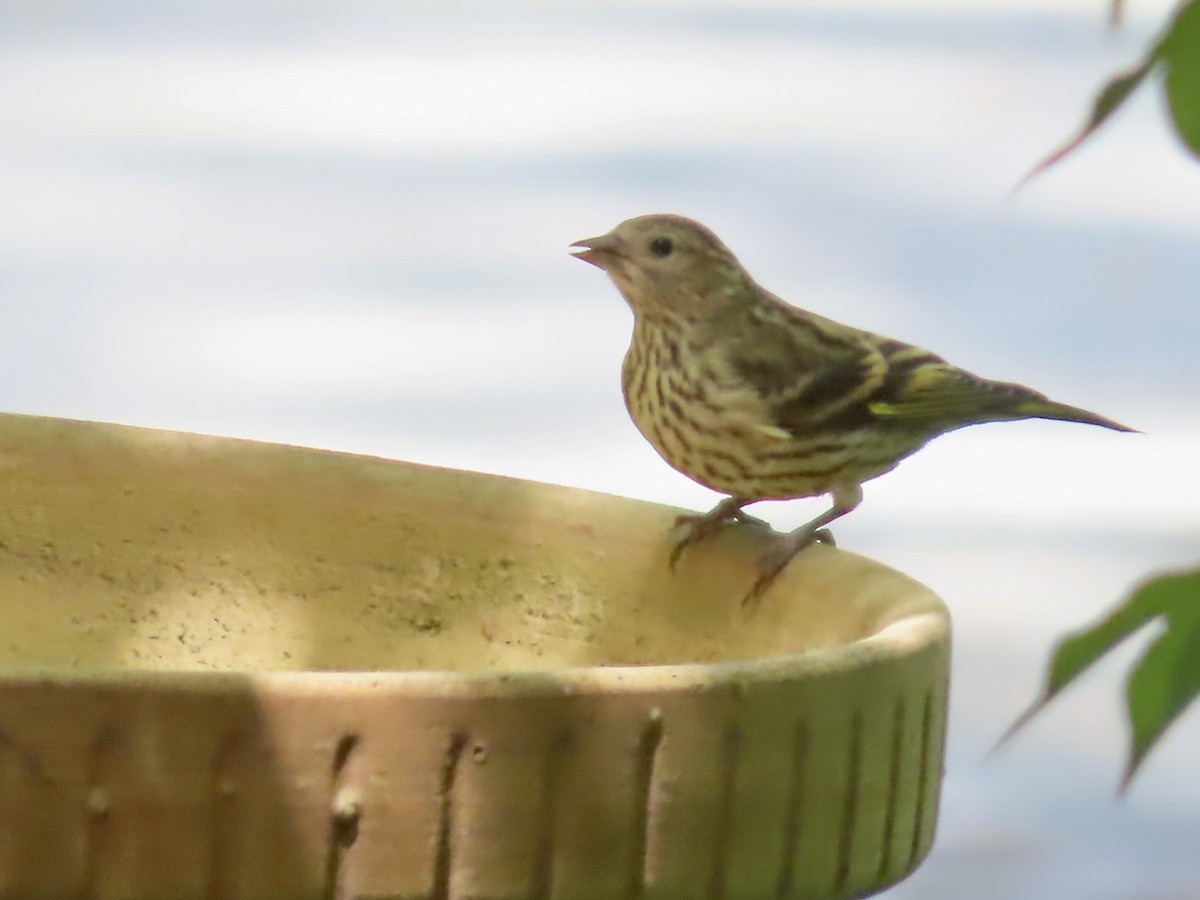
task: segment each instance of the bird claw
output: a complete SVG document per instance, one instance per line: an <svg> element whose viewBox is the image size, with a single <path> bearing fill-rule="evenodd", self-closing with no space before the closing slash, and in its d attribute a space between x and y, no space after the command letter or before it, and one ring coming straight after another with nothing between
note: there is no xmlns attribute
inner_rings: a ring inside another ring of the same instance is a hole
<svg viewBox="0 0 1200 900"><path fill-rule="evenodd" d="M676 543L669 557L669 568L674 573L678 561L686 548L707 538L731 522L735 522L770 529L770 525L765 521L749 514L739 507L728 513L724 512L725 503L706 514L684 514L677 517L673 528L687 527L688 531Z"/></svg>
<svg viewBox="0 0 1200 900"><path fill-rule="evenodd" d="M770 587L795 556L813 543L822 543L835 546L832 532L823 528L812 531L801 529L784 536L772 547L762 554L756 562L757 576L750 589L743 598L741 606L746 607L755 604Z"/></svg>
<svg viewBox="0 0 1200 900"><path fill-rule="evenodd" d="M724 525L726 520L699 515L682 515L676 518L675 527L687 527L688 531L676 542L669 557L669 568L674 574L679 559L686 548L704 539L717 531Z"/></svg>

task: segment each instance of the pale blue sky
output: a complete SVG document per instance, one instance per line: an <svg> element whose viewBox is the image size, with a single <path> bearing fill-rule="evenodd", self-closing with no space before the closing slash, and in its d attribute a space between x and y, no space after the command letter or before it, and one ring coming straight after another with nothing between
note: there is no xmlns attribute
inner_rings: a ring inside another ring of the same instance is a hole
<svg viewBox="0 0 1200 900"><path fill-rule="evenodd" d="M902 569L936 588L956 614L955 679L942 833L931 860L894 898L1142 900L1200 896L1199 726L1185 720L1123 805L1110 802L1120 764L1119 667L1109 665L999 758L980 757L1032 693L1053 635L1090 617L1146 570L1196 560L1200 521L1200 303L1200 168L1172 143L1152 86L1087 149L1007 201L1006 193L1027 167L1075 128L1099 82L1137 56L1167 4L1133 2L1126 31L1105 34L1102 1L658 3L112 2L9 2L0 4L0 408L293 442L531 477L704 509L714 498L667 468L633 430L620 403L618 372L630 316L610 283L566 255L566 245L639 213L674 210L714 227L763 283L802 307L922 344L988 376L1020 381L1146 430L1140 437L1045 422L973 429L942 439L866 490L866 503L837 530L842 545ZM808 518L813 502L765 510L781 526Z"/></svg>

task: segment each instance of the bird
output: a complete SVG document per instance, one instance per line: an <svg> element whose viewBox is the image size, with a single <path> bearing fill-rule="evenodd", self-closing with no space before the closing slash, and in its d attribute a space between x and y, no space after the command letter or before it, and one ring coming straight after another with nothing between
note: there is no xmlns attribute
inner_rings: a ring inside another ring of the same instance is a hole
<svg viewBox="0 0 1200 900"><path fill-rule="evenodd" d="M577 241L568 248L574 256L606 272L633 312L633 334L622 365L622 390L628 413L639 431L670 466L725 498L705 515L680 515L674 526L683 530L668 559L674 571L682 553L734 521L770 528L743 508L760 501L829 496L833 505L817 517L775 540L756 562L756 578L741 602L746 606L761 597L796 555L815 542L834 543L826 526L860 506L863 483L888 472L935 437L969 425L1035 418L1082 423L1128 433L1136 430L1095 413L1055 401L1024 385L987 379L953 365L929 350L844 324L791 305L758 284L714 232L693 220L674 214L650 214L627 219L602 236Z"/></svg>

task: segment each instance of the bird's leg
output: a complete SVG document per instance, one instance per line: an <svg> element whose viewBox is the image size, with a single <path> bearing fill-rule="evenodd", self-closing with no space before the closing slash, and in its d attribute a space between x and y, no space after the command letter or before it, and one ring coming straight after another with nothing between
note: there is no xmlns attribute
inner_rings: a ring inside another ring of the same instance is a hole
<svg viewBox="0 0 1200 900"><path fill-rule="evenodd" d="M702 515L680 515L675 522L675 528L686 527L687 531L677 542L669 558L669 564L672 572L685 548L702 540L719 530L727 522L734 521L768 527L767 523L746 513L742 507L754 501L744 498L728 497L707 513Z"/></svg>
<svg viewBox="0 0 1200 900"><path fill-rule="evenodd" d="M791 560L801 551L815 542L834 544L831 533L824 527L856 508L862 502L862 490L858 484L836 486L831 491L833 506L823 514L786 535L781 536L776 544L759 558L756 565L758 572L756 579L747 595L743 598L742 605L746 606L755 601L767 590Z"/></svg>

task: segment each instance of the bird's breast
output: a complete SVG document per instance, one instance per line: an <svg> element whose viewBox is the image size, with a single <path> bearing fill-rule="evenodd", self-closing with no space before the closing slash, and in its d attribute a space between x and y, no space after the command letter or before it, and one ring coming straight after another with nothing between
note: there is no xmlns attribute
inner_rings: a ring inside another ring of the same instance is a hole
<svg viewBox="0 0 1200 900"><path fill-rule="evenodd" d="M706 487L733 496L756 499L805 497L827 492L833 485L847 481L858 483L887 471L917 446L879 445L878 435L859 429L795 434L774 422L768 402L749 384L720 364L720 359L689 343L685 336L666 329L637 329L623 363L622 382L626 407L637 428L669 465Z"/></svg>
<svg viewBox="0 0 1200 900"><path fill-rule="evenodd" d="M623 362L623 391L627 409L637 428L668 464L699 483L721 493L740 496L767 496L777 492L758 477L763 468L778 468L778 462L764 461L762 455L792 441L792 436L766 422L763 402L747 386L730 379L712 359L688 344L683 337L667 332L636 335ZM823 492L826 484L789 485L789 497Z"/></svg>

